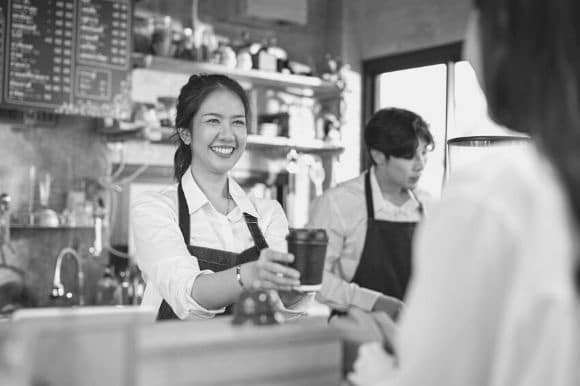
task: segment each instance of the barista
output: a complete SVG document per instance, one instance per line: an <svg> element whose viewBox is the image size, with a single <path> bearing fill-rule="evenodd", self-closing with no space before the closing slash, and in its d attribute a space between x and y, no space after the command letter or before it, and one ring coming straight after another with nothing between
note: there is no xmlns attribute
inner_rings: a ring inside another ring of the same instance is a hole
<svg viewBox="0 0 580 386"><path fill-rule="evenodd" d="M411 272L411 244L416 225L424 215L424 203L428 198L427 193L416 188L426 163L428 153L433 147L433 138L425 121L413 112L397 108L386 108L375 113L365 128L365 139L370 155L372 166L362 174L329 190L315 201L311 213L309 227L326 229L329 237L322 288L318 296L319 300L336 310L344 310L354 305L368 311L383 311L396 318L402 304Z"/></svg>
<svg viewBox="0 0 580 386"><path fill-rule="evenodd" d="M131 217L138 264L146 279L146 286L143 304L158 309L157 320L177 319L206 319L231 311L231 306L239 297L243 290L254 286L288 292L300 284L299 272L286 265L293 261L293 255L286 253L285 237L288 232L288 223L281 205L273 200L260 199L246 194L228 174L245 151L249 105L246 93L237 82L222 74L192 75L180 91L177 107L176 125L179 144L174 158L176 183L160 192L146 192L132 206ZM307 297L293 293L284 304L292 303L285 312L291 314L301 314L298 308Z"/></svg>

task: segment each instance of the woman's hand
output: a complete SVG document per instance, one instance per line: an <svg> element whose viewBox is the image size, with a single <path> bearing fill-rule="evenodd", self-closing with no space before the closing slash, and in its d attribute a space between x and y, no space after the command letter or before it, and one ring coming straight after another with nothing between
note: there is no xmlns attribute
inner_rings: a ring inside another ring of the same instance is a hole
<svg viewBox="0 0 580 386"><path fill-rule="evenodd" d="M386 383L394 375L395 360L384 351L379 343L374 342L361 345L358 357L354 365L354 371L348 375L348 380L353 384L359 386L366 386L382 384L382 381Z"/></svg>
<svg viewBox="0 0 580 386"><path fill-rule="evenodd" d="M247 263L242 265L241 270L241 274L242 282L248 287L255 287L289 291L300 285L300 273L296 270L285 265L294 261L294 255L266 248L260 251L260 256L257 261Z"/></svg>

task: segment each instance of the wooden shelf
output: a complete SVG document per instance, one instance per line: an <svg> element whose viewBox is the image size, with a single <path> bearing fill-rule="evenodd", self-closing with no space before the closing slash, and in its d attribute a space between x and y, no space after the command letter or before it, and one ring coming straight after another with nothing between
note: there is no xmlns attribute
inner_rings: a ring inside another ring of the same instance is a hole
<svg viewBox="0 0 580 386"><path fill-rule="evenodd" d="M196 62L156 56L145 56L138 54L133 54L133 62L136 67L133 71L133 87L141 88L147 85L163 84L163 80L167 73L176 75L187 76L197 73L217 73L227 75L245 84L280 90L308 97L325 98L340 98L340 89L333 83L325 81L317 77L306 76L256 70L244 70L226 67L222 65L202 62ZM176 88L170 95L176 96L180 88ZM140 83L144 80L148 80L146 84ZM138 93L133 94L138 97Z"/></svg>
<svg viewBox="0 0 580 386"><path fill-rule="evenodd" d="M323 154L339 154L344 151L344 147L335 144L331 144L323 141L314 139L302 141L284 137L270 137L258 135L248 135L247 144L247 149L252 150L269 149L274 150L278 150L286 152L293 149L300 153Z"/></svg>
<svg viewBox="0 0 580 386"><path fill-rule="evenodd" d="M14 224L9 226L11 231L32 230L91 230L95 228L92 226L66 226L68 225L51 226L29 225Z"/></svg>
<svg viewBox="0 0 580 386"><path fill-rule="evenodd" d="M283 137L272 137L252 134L248 134L247 140L246 151L273 151L285 153L293 149L300 153L303 153L324 155L341 154L345 148L340 145L328 143L324 141L315 139L305 140L299 140ZM162 141L156 142L154 141L150 143L161 143L166 144L172 142L166 141Z"/></svg>
<svg viewBox="0 0 580 386"><path fill-rule="evenodd" d="M340 145L328 143L324 141L315 139L307 140L299 140L283 137L272 137L250 134L247 139L246 151L273 151L282 153L286 153L293 149L300 153L304 153L324 155L336 155L340 154L344 151L344 147ZM126 133L120 132L120 134L126 134L120 142L134 146L140 143L147 143L165 145L174 145L174 141L168 138L157 141L148 141L139 133ZM115 136L105 136L109 142L115 142ZM173 147L169 151L174 152Z"/></svg>

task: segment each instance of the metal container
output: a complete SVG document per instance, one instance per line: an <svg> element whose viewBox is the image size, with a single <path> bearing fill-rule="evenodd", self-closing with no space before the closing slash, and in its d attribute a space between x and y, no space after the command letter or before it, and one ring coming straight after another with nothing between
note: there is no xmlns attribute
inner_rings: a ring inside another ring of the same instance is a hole
<svg viewBox="0 0 580 386"><path fill-rule="evenodd" d="M501 146L520 146L530 143L530 138L523 136L467 136L449 139L447 142L448 148L448 175L459 169L465 168L487 154L491 150Z"/></svg>

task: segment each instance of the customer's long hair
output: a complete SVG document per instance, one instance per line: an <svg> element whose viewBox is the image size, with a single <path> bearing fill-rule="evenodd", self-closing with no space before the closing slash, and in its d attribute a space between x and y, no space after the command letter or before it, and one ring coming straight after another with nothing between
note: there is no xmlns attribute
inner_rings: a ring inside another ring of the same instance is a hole
<svg viewBox="0 0 580 386"><path fill-rule="evenodd" d="M578 20L580 13L580 0L475 0L480 16L480 30L482 47L483 81L490 115L498 123L517 131L529 133L557 170L565 188L576 226L576 234L580 240L580 24ZM580 292L580 269L575 274L577 287ZM577 251L578 261L580 266L580 251Z"/></svg>
<svg viewBox="0 0 580 386"><path fill-rule="evenodd" d="M217 89L227 89L239 97L243 104L247 123L249 120L250 108L248 98L244 90L238 82L226 76L218 74L200 74L191 76L188 81L182 88L177 103L175 125L177 131L182 128L186 128L192 130L192 122L201 105L208 96ZM174 176L177 181L180 181L182 176L188 169L191 164L192 158L191 149L189 145L184 143L177 132L178 146L174 156Z"/></svg>

